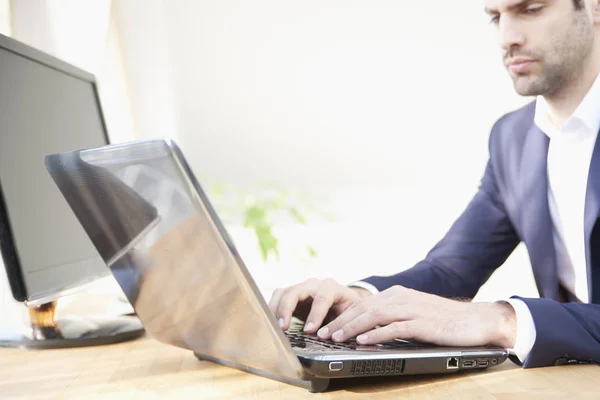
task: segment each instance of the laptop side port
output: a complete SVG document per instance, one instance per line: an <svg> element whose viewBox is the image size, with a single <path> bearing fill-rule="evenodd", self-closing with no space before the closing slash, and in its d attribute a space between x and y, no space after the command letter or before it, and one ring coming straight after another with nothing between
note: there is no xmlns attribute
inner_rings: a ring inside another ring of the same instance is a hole
<svg viewBox="0 0 600 400"><path fill-rule="evenodd" d="M464 360L462 364L462 367L467 368L471 368L476 366L476 361L474 360Z"/></svg>
<svg viewBox="0 0 600 400"><path fill-rule="evenodd" d="M478 367L482 367L484 368L489 366L489 361L487 360L478 360L477 365Z"/></svg>
<svg viewBox="0 0 600 400"><path fill-rule="evenodd" d="M459 367L459 361L457 357L452 357L447 359L447 369L458 369Z"/></svg>

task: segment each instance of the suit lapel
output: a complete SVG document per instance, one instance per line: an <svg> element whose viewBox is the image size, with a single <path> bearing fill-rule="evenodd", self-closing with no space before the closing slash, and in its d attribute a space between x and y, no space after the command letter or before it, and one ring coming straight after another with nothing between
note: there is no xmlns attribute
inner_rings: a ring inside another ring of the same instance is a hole
<svg viewBox="0 0 600 400"><path fill-rule="evenodd" d="M527 245L538 288L542 297L560 300L555 249L553 239L553 226L550 214L548 200L547 157L548 153L549 138L533 123L525 140L521 161L521 177L520 200L522 205L522 212L521 217L523 229L523 238Z"/></svg>
<svg viewBox="0 0 600 400"><path fill-rule="evenodd" d="M590 167L586 193L584 225L586 253L586 258L588 277L588 285L591 295L592 302L596 304L600 304L600 271L594 271L593 267L591 263L592 232L597 221L600 210L600 140L597 139L595 145Z"/></svg>

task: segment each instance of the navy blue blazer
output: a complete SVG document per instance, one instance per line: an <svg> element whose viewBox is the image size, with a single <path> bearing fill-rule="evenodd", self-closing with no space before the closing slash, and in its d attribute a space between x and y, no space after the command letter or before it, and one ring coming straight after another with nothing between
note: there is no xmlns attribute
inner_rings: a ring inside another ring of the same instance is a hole
<svg viewBox="0 0 600 400"><path fill-rule="evenodd" d="M521 298L531 310L537 333L536 341L523 367L536 367L558 364L568 360L600 362L600 224L599 220L600 202L600 140L597 140L592 158L586 197L584 221L588 275L592 304L561 302L565 299L559 287L556 254L553 241L553 229L548 202L547 158L549 139L534 123L535 102L500 118L490 133L489 148L490 156L478 191L466 209L444 237L428 254L425 259L409 270L387 277L374 276L364 280L381 290L398 285L446 297L473 297L490 276L508 257L522 240L528 250L535 279L541 298L530 299Z"/></svg>

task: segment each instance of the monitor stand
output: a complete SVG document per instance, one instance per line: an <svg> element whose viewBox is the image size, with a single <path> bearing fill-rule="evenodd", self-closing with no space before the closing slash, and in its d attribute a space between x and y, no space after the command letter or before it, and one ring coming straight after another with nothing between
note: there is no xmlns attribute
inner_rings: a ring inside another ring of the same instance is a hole
<svg viewBox="0 0 600 400"><path fill-rule="evenodd" d="M93 317L86 318L82 317L67 317L55 319L56 307L56 301L42 305L28 308L29 312L31 327L27 327L26 332L5 331L0 327L0 347L7 347L33 349L50 349L105 345L140 338L145 332L143 326L139 319L135 316Z"/></svg>

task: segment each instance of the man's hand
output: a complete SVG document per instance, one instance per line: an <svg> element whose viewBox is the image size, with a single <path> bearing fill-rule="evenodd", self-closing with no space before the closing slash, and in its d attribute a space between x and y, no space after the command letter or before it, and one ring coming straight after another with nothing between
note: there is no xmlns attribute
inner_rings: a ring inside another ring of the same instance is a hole
<svg viewBox="0 0 600 400"><path fill-rule="evenodd" d="M374 296L366 298L350 307L330 323L318 331L318 337L341 342L357 336L357 343L362 344L374 344L395 339L411 339L446 346L470 346L495 345L506 348L513 348L516 335L516 315L511 305L502 303L474 303L451 300L399 286L395 286Z"/></svg>
<svg viewBox="0 0 600 400"><path fill-rule="evenodd" d="M282 329L288 329L292 315L305 321L304 332L315 333L321 326L326 318L333 319L371 293L366 290L359 288L352 288L342 285L331 279L322 280L310 279L304 282L285 289L277 289L273 294L269 306L277 318Z"/></svg>

